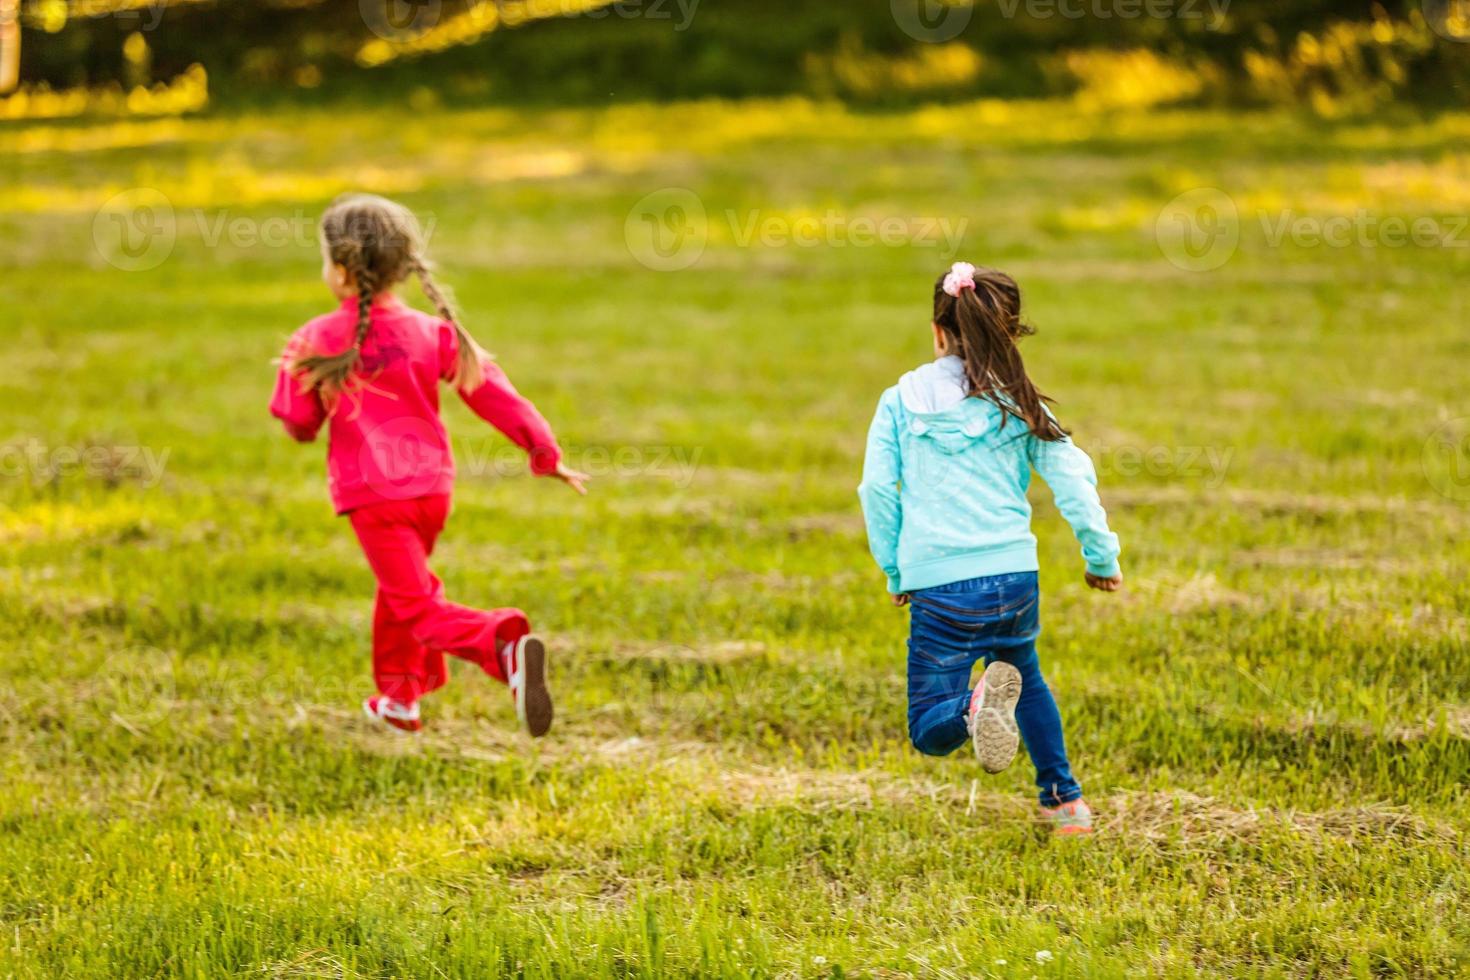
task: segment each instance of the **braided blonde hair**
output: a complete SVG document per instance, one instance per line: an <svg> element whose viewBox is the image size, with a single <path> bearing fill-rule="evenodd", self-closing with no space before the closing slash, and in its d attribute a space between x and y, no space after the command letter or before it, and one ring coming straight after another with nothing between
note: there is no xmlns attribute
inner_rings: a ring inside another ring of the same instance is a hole
<svg viewBox="0 0 1470 980"><path fill-rule="evenodd" d="M348 271L356 285L358 322L352 346L337 354L311 354L294 358L288 365L308 389L333 397L348 387L354 371L360 364L361 351L370 329L373 297L405 280L411 274L417 275L423 292L443 319L453 325L458 341L458 361L452 381L467 394L483 384L482 358L487 355L459 322L450 296L434 281L420 224L412 212L401 204L373 194L349 194L335 200L321 218L320 231L328 259Z"/></svg>

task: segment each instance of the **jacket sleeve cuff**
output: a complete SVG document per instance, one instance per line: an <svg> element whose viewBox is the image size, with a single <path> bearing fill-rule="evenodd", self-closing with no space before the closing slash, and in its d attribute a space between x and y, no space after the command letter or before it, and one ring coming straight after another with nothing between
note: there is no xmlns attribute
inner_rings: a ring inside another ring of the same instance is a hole
<svg viewBox="0 0 1470 980"><path fill-rule="evenodd" d="M900 586L900 581L898 576L893 574L887 574L887 587L890 594L899 594L903 591Z"/></svg>
<svg viewBox="0 0 1470 980"><path fill-rule="evenodd" d="M1088 573L1101 578L1110 578L1115 577L1121 574L1121 569L1118 560L1115 559L1110 562L1105 564L1096 564L1092 562L1087 562L1086 569Z"/></svg>
<svg viewBox="0 0 1470 980"><path fill-rule="evenodd" d="M308 443L314 442L318 432L317 428L302 425L287 419L281 419L283 426L290 437L297 442Z"/></svg>
<svg viewBox="0 0 1470 980"><path fill-rule="evenodd" d="M529 462L531 470L536 476L547 476L555 473L562 460L563 456L561 449L555 444L534 447L529 453Z"/></svg>

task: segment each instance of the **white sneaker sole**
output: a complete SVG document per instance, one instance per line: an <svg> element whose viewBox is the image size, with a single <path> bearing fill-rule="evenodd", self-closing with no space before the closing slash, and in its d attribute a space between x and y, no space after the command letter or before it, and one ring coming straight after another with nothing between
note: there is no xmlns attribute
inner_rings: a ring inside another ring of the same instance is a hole
<svg viewBox="0 0 1470 980"><path fill-rule="evenodd" d="M554 711L551 697L546 681L546 654L543 642L535 636L529 636L520 642L516 655L518 682L516 686L516 706L519 719L532 737L540 737L546 734L551 727Z"/></svg>
<svg viewBox="0 0 1470 980"><path fill-rule="evenodd" d="M405 728L392 723L388 718L375 712L371 706L370 699L365 699L362 703L363 715L378 727L405 736L416 736L420 734L422 728Z"/></svg>
<svg viewBox="0 0 1470 980"><path fill-rule="evenodd" d="M971 721L972 741L977 758L986 772L994 774L1004 771L1015 758L1019 745L1019 734L1015 719L1015 709L1021 693L1022 683L1019 671L1013 666L1002 661L996 661L987 667L983 675L984 688L981 703Z"/></svg>

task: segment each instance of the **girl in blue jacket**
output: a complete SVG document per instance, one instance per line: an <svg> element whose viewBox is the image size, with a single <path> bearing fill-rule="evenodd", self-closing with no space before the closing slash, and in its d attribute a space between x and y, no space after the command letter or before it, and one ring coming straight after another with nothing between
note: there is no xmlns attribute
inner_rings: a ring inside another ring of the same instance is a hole
<svg viewBox="0 0 1470 980"><path fill-rule="evenodd" d="M1036 650L1039 627L1038 561L1027 491L1033 467L1050 486L1058 508L1079 538L1089 587L1110 592L1122 587L1118 538L1108 528L1091 461L1068 437L1027 375L1016 342L1035 331L1021 321L1021 291L1010 275L957 262L935 285L932 327L936 359L905 375L882 395L869 433L860 495L872 554L885 573L894 605L912 607L908 662L909 734L921 753L947 756L969 740L985 770L998 773L1010 765L1022 737L1035 766L1043 813L1058 833L1090 833L1093 819L1069 764L1058 709L1039 667ZM982 658L987 666L972 692L968 688L972 667Z"/></svg>

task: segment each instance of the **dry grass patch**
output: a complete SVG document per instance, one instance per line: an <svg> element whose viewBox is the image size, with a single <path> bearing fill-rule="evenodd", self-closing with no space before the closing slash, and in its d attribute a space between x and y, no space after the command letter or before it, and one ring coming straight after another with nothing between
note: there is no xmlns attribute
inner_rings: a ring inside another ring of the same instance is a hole
<svg viewBox="0 0 1470 980"><path fill-rule="evenodd" d="M878 803L911 803L922 799L941 806L965 803L968 792L962 786L926 779L902 778L877 770L850 771L754 766L722 769L715 777L719 800L743 808L785 806L814 811L854 809L870 809ZM987 795L981 801L987 810L997 809L996 804L1014 798Z"/></svg>
<svg viewBox="0 0 1470 980"><path fill-rule="evenodd" d="M1132 586L1140 601L1161 607L1176 615L1186 615L1200 611L1224 608L1237 609L1255 609L1261 605L1260 598L1222 585L1214 573L1193 576L1181 582L1172 582L1164 580L1143 580Z"/></svg>
<svg viewBox="0 0 1470 980"><path fill-rule="evenodd" d="M1097 808L1100 831L1162 844L1217 845L1231 841L1249 842L1264 832L1286 829L1312 838L1327 835L1348 838L1456 841L1456 831L1411 813L1406 807L1375 803L1318 812L1284 810L1275 808L1233 807L1216 799L1185 792L1116 793Z"/></svg>
<svg viewBox="0 0 1470 980"><path fill-rule="evenodd" d="M728 664L764 658L768 647L764 642L733 639L695 645L677 644L626 644L615 646L611 652L616 656L654 661L716 664Z"/></svg>

